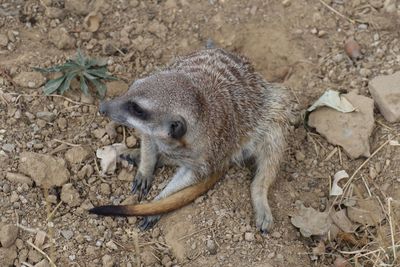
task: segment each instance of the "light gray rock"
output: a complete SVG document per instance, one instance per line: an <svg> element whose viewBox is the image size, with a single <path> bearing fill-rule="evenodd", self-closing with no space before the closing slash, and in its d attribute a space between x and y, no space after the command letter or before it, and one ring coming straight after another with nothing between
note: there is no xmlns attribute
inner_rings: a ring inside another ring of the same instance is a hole
<svg viewBox="0 0 400 267"><path fill-rule="evenodd" d="M18 228L17 226L8 224L1 227L0 234L0 242L3 248L8 248L14 244L18 236Z"/></svg>
<svg viewBox="0 0 400 267"><path fill-rule="evenodd" d="M370 98L356 94L355 92L351 92L351 93L344 95L351 103L356 108L356 112L342 113L331 108L323 107L310 113L308 124L313 127L331 143L335 145L339 145L343 147L344 151L353 159L362 156L368 157L370 153L369 137L372 131L374 123L373 108L374 110L374 101Z"/></svg>
<svg viewBox="0 0 400 267"><path fill-rule="evenodd" d="M392 122L396 122L400 121L400 71L390 75L374 77L369 83L369 90L377 105L381 113L387 121Z"/></svg>
<svg viewBox="0 0 400 267"><path fill-rule="evenodd" d="M50 42L54 44L58 49L71 49L75 47L75 38L70 35L66 29L61 27L62 28L57 28L50 30L48 35L49 37Z"/></svg>
<svg viewBox="0 0 400 267"><path fill-rule="evenodd" d="M17 258L17 249L15 245L8 248L2 247L0 247L0 266L14 266L13 264L15 259Z"/></svg>
<svg viewBox="0 0 400 267"><path fill-rule="evenodd" d="M33 88L38 88L43 85L46 79L45 78L41 73L37 72L31 72L23 71L14 77L13 80L18 86L35 89Z"/></svg>
<svg viewBox="0 0 400 267"><path fill-rule="evenodd" d="M28 184L30 186L34 185L33 184L33 180L28 177L22 174L18 173L7 172L6 177L9 181L16 184L19 183L24 184Z"/></svg>
<svg viewBox="0 0 400 267"><path fill-rule="evenodd" d="M68 205L72 207L75 207L80 205L82 201L80 197L79 192L75 189L71 183L69 183L64 185L63 186L61 192L61 200Z"/></svg>
<svg viewBox="0 0 400 267"><path fill-rule="evenodd" d="M65 154L65 159L71 164L75 164L80 163L86 160L90 155L91 150L85 147L72 147L72 148L68 150Z"/></svg>
<svg viewBox="0 0 400 267"><path fill-rule="evenodd" d="M19 171L24 174L27 175L33 179L37 185L45 187L60 186L67 182L69 178L70 174L66 167L66 163L63 159L47 155L31 152L24 152L20 154L20 158Z"/></svg>

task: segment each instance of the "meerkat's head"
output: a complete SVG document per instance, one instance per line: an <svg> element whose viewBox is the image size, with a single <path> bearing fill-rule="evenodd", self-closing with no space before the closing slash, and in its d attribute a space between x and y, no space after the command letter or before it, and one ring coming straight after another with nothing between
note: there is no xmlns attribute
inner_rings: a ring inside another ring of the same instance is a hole
<svg viewBox="0 0 400 267"><path fill-rule="evenodd" d="M197 90L194 89L191 80L183 74L174 72L163 72L135 81L126 93L112 100L104 102L100 104L100 113L111 118L118 123L134 128L140 132L151 136L161 141L165 144L172 145L185 144L188 140L192 140L198 131L197 122L201 113L201 97L197 95Z"/></svg>

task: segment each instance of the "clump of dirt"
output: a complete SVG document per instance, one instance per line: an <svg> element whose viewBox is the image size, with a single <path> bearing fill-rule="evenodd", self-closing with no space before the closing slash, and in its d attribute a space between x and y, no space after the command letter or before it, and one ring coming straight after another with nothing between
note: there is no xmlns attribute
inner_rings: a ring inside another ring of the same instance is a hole
<svg viewBox="0 0 400 267"><path fill-rule="evenodd" d="M106 58L110 72L122 80L108 84L108 96L119 95L134 80L169 62L173 57L203 48L210 38L216 45L248 56L259 72L270 81L281 82L290 89L297 101L299 109L303 111L329 88L344 92L357 90L358 94L370 97L368 84L373 77L392 74L399 70L400 43L398 33L400 10L397 1L260 1L234 1L212 0L205 2L186 0L149 1L28 0L0 1L0 238L0 266L50 266L53 262L58 266L137 266L150 266L328 266L348 263L369 265L394 263L394 257L399 255L398 221L400 194L400 154L395 142L385 143L388 139L399 140L399 122L386 122L377 108L374 112L375 124L369 141L371 158L350 159L340 147L331 144L313 130L302 126L294 127L277 182L271 190L271 202L276 221L272 234L263 235L256 231L250 199L250 170L233 167L214 188L187 207L167 215L149 232L137 232L137 218L101 218L87 214L87 210L98 204L136 203L137 199L129 191L136 169L128 170L118 164L116 174L103 176L94 151L103 146L124 142L131 147L139 146L133 130L118 126L115 133L111 129L109 121L98 114L98 100L81 95L78 84L72 83L70 91L64 96L44 96L41 90L44 80L39 74L32 74L32 67L50 67L74 56L78 47L91 56ZM341 170L356 174L352 180L350 202L374 198L385 215L378 225L361 225L353 235L341 234L333 240L302 236L298 229L291 224L290 218L300 204L320 212L343 207L329 197L331 176ZM156 181L147 199L152 199L165 185L174 170L167 168L157 170ZM343 46L351 36L360 46L360 55L350 59ZM87 28L85 17L92 12L100 15L98 29ZM72 154L83 152L77 161Z"/></svg>

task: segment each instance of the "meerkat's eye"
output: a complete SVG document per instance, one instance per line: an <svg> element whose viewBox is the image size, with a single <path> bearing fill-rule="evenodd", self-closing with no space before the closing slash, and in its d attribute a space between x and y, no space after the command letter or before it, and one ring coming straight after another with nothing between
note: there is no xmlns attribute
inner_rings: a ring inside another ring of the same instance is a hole
<svg viewBox="0 0 400 267"><path fill-rule="evenodd" d="M132 115L141 119L146 119L148 116L147 112L143 109L136 103L132 101L130 101L126 103L126 108L128 112Z"/></svg>

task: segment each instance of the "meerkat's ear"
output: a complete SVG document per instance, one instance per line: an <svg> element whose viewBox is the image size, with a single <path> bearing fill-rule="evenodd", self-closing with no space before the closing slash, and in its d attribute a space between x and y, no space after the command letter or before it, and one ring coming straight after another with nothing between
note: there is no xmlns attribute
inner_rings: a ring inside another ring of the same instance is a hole
<svg viewBox="0 0 400 267"><path fill-rule="evenodd" d="M183 118L179 118L179 119L172 121L169 124L169 136L175 139L179 139L183 137L186 133L187 129L185 120Z"/></svg>

